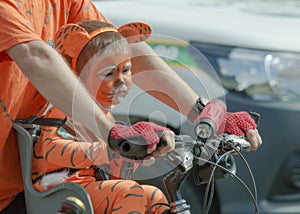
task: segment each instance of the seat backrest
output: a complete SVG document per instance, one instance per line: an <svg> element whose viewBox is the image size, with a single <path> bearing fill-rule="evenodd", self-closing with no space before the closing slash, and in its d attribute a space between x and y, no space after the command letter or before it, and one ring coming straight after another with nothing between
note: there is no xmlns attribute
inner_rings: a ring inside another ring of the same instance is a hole
<svg viewBox="0 0 300 214"><path fill-rule="evenodd" d="M32 166L33 144L32 139L28 131L19 124L15 123L14 128L16 131L17 135L22 172L27 213L30 214L56 214L60 208L63 202L68 196L72 196L77 198L83 202L86 208L86 214L94 214L90 198L84 188L76 183L68 182L63 183L45 192L39 192L34 189L32 182Z"/></svg>

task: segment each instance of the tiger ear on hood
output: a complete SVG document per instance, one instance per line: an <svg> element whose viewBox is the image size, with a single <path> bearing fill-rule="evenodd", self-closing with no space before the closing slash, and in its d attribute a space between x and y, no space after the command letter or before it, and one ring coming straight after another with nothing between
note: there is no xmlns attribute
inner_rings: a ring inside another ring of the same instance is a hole
<svg viewBox="0 0 300 214"><path fill-rule="evenodd" d="M128 43L135 43L147 40L151 35L152 30L151 29L150 25L146 24L148 23L140 22L130 22L132 23L128 23L118 28L118 32L125 38L127 39Z"/></svg>

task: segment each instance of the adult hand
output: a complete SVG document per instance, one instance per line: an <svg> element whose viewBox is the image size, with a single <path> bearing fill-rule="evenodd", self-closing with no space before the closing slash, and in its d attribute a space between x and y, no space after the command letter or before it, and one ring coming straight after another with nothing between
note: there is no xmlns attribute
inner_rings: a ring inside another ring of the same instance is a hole
<svg viewBox="0 0 300 214"><path fill-rule="evenodd" d="M246 136L249 141L251 145L251 150L256 150L260 147L262 143L262 139L257 129L250 129L246 132Z"/></svg>
<svg viewBox="0 0 300 214"><path fill-rule="evenodd" d="M251 150L255 150L260 147L262 143L262 139L257 129L257 126L255 122L247 112L243 111L239 112L229 113L227 113L225 121L224 132L231 134L233 134L239 136L246 136L249 141L251 145Z"/></svg>

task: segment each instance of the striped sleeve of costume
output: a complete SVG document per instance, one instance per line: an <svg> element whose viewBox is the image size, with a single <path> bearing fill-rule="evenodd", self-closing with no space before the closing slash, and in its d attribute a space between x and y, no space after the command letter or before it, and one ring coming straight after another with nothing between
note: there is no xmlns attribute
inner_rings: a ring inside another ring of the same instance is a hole
<svg viewBox="0 0 300 214"><path fill-rule="evenodd" d="M88 142L78 142L76 138L61 127L42 126L41 136L34 146L33 165L33 175L34 173L33 179L45 173L60 169L61 168L72 168L81 169L96 165L105 163L109 163L107 152L107 145L104 141ZM47 113L46 117L53 118L59 118L63 119L66 115L54 107Z"/></svg>

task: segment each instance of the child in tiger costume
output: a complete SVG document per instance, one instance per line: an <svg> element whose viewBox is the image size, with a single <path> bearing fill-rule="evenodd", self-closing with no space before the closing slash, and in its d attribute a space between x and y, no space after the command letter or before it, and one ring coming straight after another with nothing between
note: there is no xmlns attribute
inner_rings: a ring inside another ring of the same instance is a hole
<svg viewBox="0 0 300 214"><path fill-rule="evenodd" d="M167 203L167 199L161 190L153 186L147 185L141 185L131 179L130 174L136 169L137 164L131 164L116 154L109 151L106 142L100 140L81 141L77 133L81 126L77 126L71 118L67 118L65 114L53 106L44 117L65 119L67 121L60 127L42 126L39 140L35 143L34 148L32 177L36 190L44 191L62 182L74 182L82 185L90 196L95 214L112 213L118 214L131 213L147 213L150 206L156 202ZM114 120L109 111L112 106L119 104L122 97L126 96L131 86L131 66L129 50L129 44L145 40L149 37L152 29L145 23L131 23L117 29L110 24L98 21L87 21L75 24L68 24L60 28L56 35L56 48L62 54L91 93L97 100L102 109L110 119ZM151 209L151 213L162 213L168 208L164 206L155 206ZM153 123L148 123L153 129L174 133ZM143 121L136 126L143 126Z"/></svg>
<svg viewBox="0 0 300 214"><path fill-rule="evenodd" d="M160 189L150 185L141 185L132 179L132 174L139 164L133 163L111 151L106 142L93 134L54 107L46 113L45 118L57 118L65 122L57 127L49 126L42 126L40 137L34 145L32 177L36 190L43 191L63 182L75 182L83 186L90 196L95 214L110 213L118 214L131 213L164 213L169 208L163 205L167 203L166 197ZM98 21L87 21L74 24L69 24L62 26L56 35L55 41L57 50L61 53L98 103L109 119L115 121L110 112L112 106L119 104L122 98L127 95L132 83L131 70L131 59L129 43L135 43L146 40L150 35L152 29L145 23L137 22L127 24L117 28L110 24ZM162 138L167 142L171 142L174 137L174 133L168 129L150 122L139 122L129 127L116 123L110 134L109 138L116 140L134 136L142 136L146 141L148 145L147 153L156 156L166 151L162 148L159 152L155 153L159 138L158 133L162 133ZM247 135L250 142L256 142L252 138L259 138L257 146L252 144L252 150L257 149L262 142L256 129L256 125L247 112L237 112L228 114L224 123L224 132L239 135ZM199 115L198 102L195 110L191 110L194 116ZM154 158L150 157L143 160L152 163ZM76 106L73 110L81 111L80 107ZM75 94L74 99L81 94Z"/></svg>

